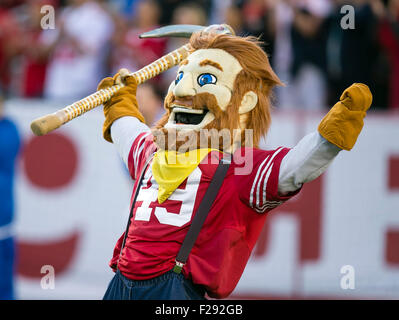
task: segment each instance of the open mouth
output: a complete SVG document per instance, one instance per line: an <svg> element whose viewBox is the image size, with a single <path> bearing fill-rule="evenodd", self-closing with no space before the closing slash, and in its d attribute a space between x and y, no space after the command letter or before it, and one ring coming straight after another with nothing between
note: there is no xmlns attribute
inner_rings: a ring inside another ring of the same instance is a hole
<svg viewBox="0 0 399 320"><path fill-rule="evenodd" d="M179 106L175 106L172 111L174 116L173 120L175 124L192 125L199 125L204 119L206 115L209 111L208 109L192 109Z"/></svg>
<svg viewBox="0 0 399 320"><path fill-rule="evenodd" d="M215 119L214 114L206 108L200 109L194 109L190 107L174 104L171 107L171 112L168 121L164 127L168 129L172 128L178 130L194 130L198 131L205 127Z"/></svg>

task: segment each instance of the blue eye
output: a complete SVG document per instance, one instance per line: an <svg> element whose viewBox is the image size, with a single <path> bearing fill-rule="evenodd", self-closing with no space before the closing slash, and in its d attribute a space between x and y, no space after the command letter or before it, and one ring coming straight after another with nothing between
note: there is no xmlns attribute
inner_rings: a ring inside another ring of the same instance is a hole
<svg viewBox="0 0 399 320"><path fill-rule="evenodd" d="M183 71L179 72L175 80L175 85L177 85L177 84L183 77L183 72L181 72Z"/></svg>
<svg viewBox="0 0 399 320"><path fill-rule="evenodd" d="M201 87L207 84L216 84L217 80L216 76L213 75L213 74L205 73L207 74L202 74L198 77L197 81L198 83Z"/></svg>

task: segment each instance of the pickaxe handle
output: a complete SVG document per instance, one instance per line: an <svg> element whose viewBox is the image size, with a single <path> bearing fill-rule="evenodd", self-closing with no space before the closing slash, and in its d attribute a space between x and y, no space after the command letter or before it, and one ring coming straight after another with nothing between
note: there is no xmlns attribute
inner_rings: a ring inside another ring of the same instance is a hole
<svg viewBox="0 0 399 320"><path fill-rule="evenodd" d="M109 100L120 88L124 87L123 83L104 89L100 90L91 95L68 106L54 113L46 115L33 121L31 124L31 129L34 134L38 136L44 135L56 129L83 114L101 105ZM137 71L131 74L136 80L139 85L178 64L188 56L190 49L189 44L186 44Z"/></svg>

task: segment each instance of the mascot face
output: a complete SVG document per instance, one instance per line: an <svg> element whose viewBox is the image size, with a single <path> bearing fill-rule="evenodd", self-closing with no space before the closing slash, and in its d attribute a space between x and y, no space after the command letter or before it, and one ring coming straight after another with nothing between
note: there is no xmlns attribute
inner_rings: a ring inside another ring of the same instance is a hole
<svg viewBox="0 0 399 320"><path fill-rule="evenodd" d="M164 127L179 130L199 130L206 127L215 120L216 116L221 115L226 111L230 102L233 93L235 76L242 70L240 63L232 56L226 52L220 49L203 49L196 51L183 62L178 71L176 80L170 85L168 93L173 96L167 102L166 108L169 112L169 116L168 121ZM209 105L195 105L194 103L199 101L196 97L201 94L206 94L209 99L217 102Z"/></svg>
<svg viewBox="0 0 399 320"><path fill-rule="evenodd" d="M245 128L245 124L240 122L244 115L255 107L257 102L257 95L253 92L248 92L243 99L238 99L234 89L237 76L243 69L241 65L235 57L221 49L201 49L192 53L179 67L175 81L171 83L165 102L167 113L162 124L163 132L170 137L173 133L178 140L166 149L171 149L185 145L188 149L210 147L210 140L217 143L217 148L223 150L229 149L237 137L237 133L233 137L232 130L240 130ZM205 143L201 136L201 129L208 129ZM187 143L191 136L196 138L193 144ZM217 129L210 133L209 129ZM221 129L227 129L221 134ZM209 134L214 136L210 138Z"/></svg>
<svg viewBox="0 0 399 320"><path fill-rule="evenodd" d="M192 52L180 65L175 81L171 83L164 104L166 113L153 130L154 140L160 149L173 150L184 152L194 149L209 148L216 148L220 150L231 152L238 146L256 146L261 136L265 134L270 124L270 101L271 89L276 85L281 83L271 68L267 56L253 37L244 38L226 35L219 35L210 33L204 34L193 34L190 40ZM253 138L247 140L247 128L253 132Z"/></svg>

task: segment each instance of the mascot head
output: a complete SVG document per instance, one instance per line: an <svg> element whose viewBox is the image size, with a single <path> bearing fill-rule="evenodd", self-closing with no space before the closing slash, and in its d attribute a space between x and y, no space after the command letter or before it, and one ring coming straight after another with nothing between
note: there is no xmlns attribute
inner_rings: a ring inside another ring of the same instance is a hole
<svg viewBox="0 0 399 320"><path fill-rule="evenodd" d="M197 148L204 147L204 141L209 144L216 132L217 140L217 149L224 151L231 151L233 145L246 146L252 146L257 147L260 139L268 130L271 120L270 112L271 106L270 100L273 87L282 83L272 69L267 56L256 39L252 37L244 37L218 34L210 32L194 33L190 39L190 43L192 50L191 54L180 64L175 81L171 83L164 104L166 113L157 125L154 131L155 142L160 146L168 150L179 149L185 144L184 152L188 148ZM245 139L244 132L249 129L251 133L251 139Z"/></svg>

